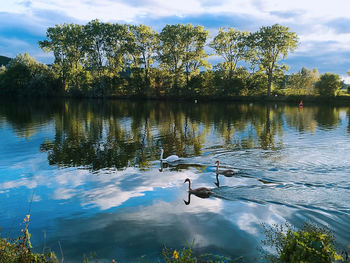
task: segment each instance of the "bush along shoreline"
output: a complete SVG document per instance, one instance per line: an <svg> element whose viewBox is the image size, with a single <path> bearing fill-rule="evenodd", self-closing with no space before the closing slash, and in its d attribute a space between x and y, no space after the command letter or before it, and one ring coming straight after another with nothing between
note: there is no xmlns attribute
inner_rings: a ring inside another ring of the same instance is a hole
<svg viewBox="0 0 350 263"><path fill-rule="evenodd" d="M276 224L271 226L262 224L265 239L261 241L262 246L258 248L261 256L256 262L286 263L331 263L335 262L350 263L350 259L349 255L350 249L350 245L338 253L335 246L335 238L332 232L325 227L307 222L300 229L296 229L288 223L281 225ZM64 259L59 260L56 256L54 252L50 251L43 253L36 253L32 251L32 247L30 239L31 236L28 229L30 217L29 214L25 216L20 236L15 239L4 238L0 236L0 263L54 263L63 262ZM160 254L163 260L156 262L175 263L224 263L229 262L234 263L245 262L243 257L232 259L228 257L210 254L206 254L197 256L192 252L194 241L181 249L170 249L165 246ZM98 262L96 254L92 254L88 256L83 255L82 262ZM152 262L142 258L139 262ZM112 263L120 262L116 259L111 259Z"/></svg>

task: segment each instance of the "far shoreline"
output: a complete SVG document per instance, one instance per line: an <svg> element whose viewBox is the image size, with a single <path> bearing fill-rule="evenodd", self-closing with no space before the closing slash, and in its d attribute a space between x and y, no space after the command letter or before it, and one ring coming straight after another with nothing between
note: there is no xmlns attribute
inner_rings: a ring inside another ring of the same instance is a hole
<svg viewBox="0 0 350 263"><path fill-rule="evenodd" d="M303 100L303 107L310 105L317 105L321 103L328 103L329 105L344 106L350 106L350 96L339 96L331 97L325 96L299 95L291 95L287 96L283 95L268 96L264 95L258 96L195 96L188 97L174 96L149 96L131 95L123 96L117 95L115 96L112 95L108 96L53 96L41 97L36 96L4 97L0 97L0 100L6 100L7 102L16 101L21 101L29 99L34 101L63 99L64 100L94 100L98 101L103 100L115 100L146 101L173 102L210 103L211 102L227 102L250 103L260 103L264 104L275 103L281 103L292 104L299 106L300 101Z"/></svg>

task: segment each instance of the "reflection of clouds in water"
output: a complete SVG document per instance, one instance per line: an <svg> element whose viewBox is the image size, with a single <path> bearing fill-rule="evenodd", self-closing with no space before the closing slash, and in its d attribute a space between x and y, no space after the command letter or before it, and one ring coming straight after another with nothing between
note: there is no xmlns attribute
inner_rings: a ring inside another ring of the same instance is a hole
<svg viewBox="0 0 350 263"><path fill-rule="evenodd" d="M238 225L240 229L245 231L252 235L257 235L258 233L258 231L256 227L255 227L258 222L261 222L259 218L256 216L250 213L243 213L239 218L237 221L237 225Z"/></svg>
<svg viewBox="0 0 350 263"><path fill-rule="evenodd" d="M34 202L38 202L42 200L40 196L33 194L33 195L30 201Z"/></svg>
<svg viewBox="0 0 350 263"><path fill-rule="evenodd" d="M221 212L224 217L234 225L236 225L239 229L244 231L248 233L253 236L257 237L261 235L261 226L260 226L263 222L268 225L280 224L285 222L285 217L291 215L293 212L289 209L274 205L275 204L265 204L263 205L255 203L238 201L239 202L222 202L222 210L225 212Z"/></svg>
<svg viewBox="0 0 350 263"><path fill-rule="evenodd" d="M54 191L53 198L55 200L67 200L73 197L74 197L75 194L73 189L59 188Z"/></svg>
<svg viewBox="0 0 350 263"><path fill-rule="evenodd" d="M223 200L214 198L205 199L193 198L194 202L187 206L183 204L182 196L170 203L160 200L154 200L153 205L130 208L125 207L118 213L100 213L91 218L81 218L63 219L59 221L57 238L64 244L65 254L71 263L76 261L69 256L77 256L76 251L88 251L91 246L89 240L94 240L93 247L97 254L108 257L108 253L112 252L106 248L114 246L113 256L122 262L135 262L143 255L149 255L149 251L161 251L163 244L175 248L186 246L186 242L190 243L194 242L194 248L209 253L220 251L224 254L248 257L254 256L251 248L257 245L257 240L231 222L230 218L222 213ZM72 239L71 236L79 236L79 239ZM69 233L63 230L72 229ZM235 211L240 215L240 211Z"/></svg>
<svg viewBox="0 0 350 263"><path fill-rule="evenodd" d="M193 172L188 170L175 173L169 171L160 173L156 170L143 171L142 173L135 168L130 167L121 171L109 171L105 170L94 174L84 169L75 169L71 168L42 172L38 175L27 178L25 175L18 179L1 183L0 188L9 191L16 188L23 187L33 189L43 186L53 190L53 194L48 194L55 200L67 200L72 198L76 198L80 199L80 204L85 207L97 207L102 210L104 210L119 206L131 198L144 196L146 192L154 192L156 188L166 189L183 185L184 180L188 177L195 179L199 176Z"/></svg>
<svg viewBox="0 0 350 263"><path fill-rule="evenodd" d="M137 197L144 196L144 192L153 190L151 188L143 187L139 187L133 191L124 191L115 185L108 185L105 187L101 187L90 190L83 194L82 206L95 206L103 210L110 209L108 208L116 207L122 204L133 197Z"/></svg>
<svg viewBox="0 0 350 263"><path fill-rule="evenodd" d="M25 187L29 189L33 189L40 185L38 182L41 178L41 176L33 176L35 177L27 178L23 177L19 179L11 181L7 181L0 184L0 189L7 189L9 190L14 188Z"/></svg>

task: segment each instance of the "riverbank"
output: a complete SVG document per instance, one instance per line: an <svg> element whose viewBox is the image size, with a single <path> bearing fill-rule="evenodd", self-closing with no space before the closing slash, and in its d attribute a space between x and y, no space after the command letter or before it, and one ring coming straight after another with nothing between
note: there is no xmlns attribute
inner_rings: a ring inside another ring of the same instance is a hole
<svg viewBox="0 0 350 263"><path fill-rule="evenodd" d="M303 106L314 105L326 103L329 105L344 106L350 106L350 96L342 96L330 97L318 96L292 95L290 96L221 96L195 96L189 97L167 96L154 97L150 96L107 96L103 97L95 96L60 96L38 97L21 97L11 98L12 100L17 101L29 100L39 101L44 99L47 100L55 100L59 99L68 100L114 100L147 101L180 101L197 103L206 102L204 103L213 102L228 102L251 103L257 103L261 104L268 103L281 103L294 104L299 105L300 101L303 101ZM4 100L8 101L10 98L0 98L0 100Z"/></svg>

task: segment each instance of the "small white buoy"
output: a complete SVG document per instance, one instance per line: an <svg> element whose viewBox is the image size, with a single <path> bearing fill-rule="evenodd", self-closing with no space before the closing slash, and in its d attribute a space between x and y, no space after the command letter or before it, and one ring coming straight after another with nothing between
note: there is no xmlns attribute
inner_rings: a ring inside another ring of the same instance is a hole
<svg viewBox="0 0 350 263"><path fill-rule="evenodd" d="M194 102L197 103L197 99L195 99Z"/></svg>

